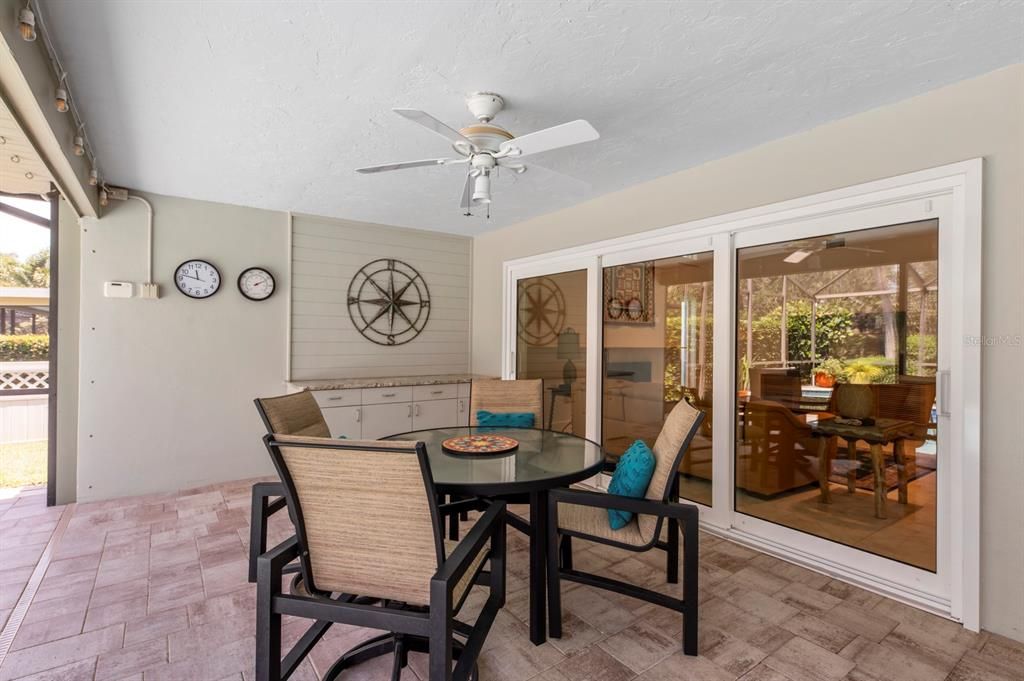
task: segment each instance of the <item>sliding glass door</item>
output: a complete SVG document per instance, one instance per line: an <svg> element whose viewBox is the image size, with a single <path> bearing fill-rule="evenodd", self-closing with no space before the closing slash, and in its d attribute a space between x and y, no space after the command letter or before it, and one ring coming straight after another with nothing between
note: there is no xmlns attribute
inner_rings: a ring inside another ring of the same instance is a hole
<svg viewBox="0 0 1024 681"><path fill-rule="evenodd" d="M515 376L520 379L542 379L544 390L544 423L536 426L586 436L587 336L587 269L581 269L522 278L517 281L516 290L517 312L515 363Z"/></svg>
<svg viewBox="0 0 1024 681"><path fill-rule="evenodd" d="M936 396L936 378L940 348L939 221L925 221L748 246L737 250L737 395L735 450L735 511L929 571L936 572L938 483L947 472L940 467Z"/></svg>
<svg viewBox="0 0 1024 681"><path fill-rule="evenodd" d="M602 442L608 456L614 461L637 439L653 446L667 415L677 402L684 399L706 412L706 419L684 456L680 469L680 497L712 506L712 448L713 286L713 252L706 251L692 254L604 266L602 281L603 367L601 400Z"/></svg>
<svg viewBox="0 0 1024 681"><path fill-rule="evenodd" d="M696 223L506 263L504 376L545 380L545 426L600 441L613 462L637 439L653 445L672 407L683 399L705 412L705 419L679 466L680 497L700 504L702 522L730 538L812 568L977 626L978 580L980 358L980 162L969 162Z"/></svg>

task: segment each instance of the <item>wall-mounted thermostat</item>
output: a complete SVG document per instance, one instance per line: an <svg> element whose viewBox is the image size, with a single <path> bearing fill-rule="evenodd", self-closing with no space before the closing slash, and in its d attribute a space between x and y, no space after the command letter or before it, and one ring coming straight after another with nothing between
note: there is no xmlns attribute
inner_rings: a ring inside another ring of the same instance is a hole
<svg viewBox="0 0 1024 681"><path fill-rule="evenodd" d="M104 283L104 296L110 298L129 298L133 297L133 284L130 282L120 282L115 281Z"/></svg>

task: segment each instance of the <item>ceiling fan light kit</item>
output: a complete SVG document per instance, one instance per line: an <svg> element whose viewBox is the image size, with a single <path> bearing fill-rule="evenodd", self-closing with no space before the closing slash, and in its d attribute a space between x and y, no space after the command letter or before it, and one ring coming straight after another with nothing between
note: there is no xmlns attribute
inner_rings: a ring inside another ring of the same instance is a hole
<svg viewBox="0 0 1024 681"><path fill-rule="evenodd" d="M522 157L598 139L600 134L586 121L581 119L517 137L503 128L491 122L504 107L505 101L500 95L490 92L476 92L466 98L466 106L478 122L456 130L423 111L404 108L392 109L399 115L428 129L449 141L458 158L443 158L383 164L359 168L357 172L365 174L428 166L465 164L469 166L460 205L465 215L471 216L471 206L487 206L488 212L491 202L492 178L497 177L499 168L504 168L520 175L529 167L517 160ZM547 174L559 175L548 169ZM574 178L566 178L578 183Z"/></svg>

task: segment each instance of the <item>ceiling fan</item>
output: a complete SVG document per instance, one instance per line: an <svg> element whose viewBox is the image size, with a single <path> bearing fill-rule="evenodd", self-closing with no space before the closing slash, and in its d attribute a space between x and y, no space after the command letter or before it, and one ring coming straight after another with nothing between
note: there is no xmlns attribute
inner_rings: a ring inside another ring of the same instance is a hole
<svg viewBox="0 0 1024 681"><path fill-rule="evenodd" d="M450 142L458 158L441 158L384 164L358 168L357 172L365 174L428 166L465 164L468 170L460 205L468 217L473 206L487 206L488 214L491 200L491 181L501 167L518 174L525 172L528 166L518 161L523 157L598 139L600 135L587 121L580 119L517 137L503 128L491 122L504 106L505 102L500 95L488 92L476 92L466 99L467 106L478 122L456 130L427 113L416 109L398 108L392 110L399 115L421 125ZM531 161L530 167L541 168ZM548 174L558 174L545 169Z"/></svg>
<svg viewBox="0 0 1024 681"><path fill-rule="evenodd" d="M847 246L845 237L833 237L820 240L811 240L797 243L797 249L788 254L783 260L787 263L794 264L798 264L802 262L811 255L822 251L834 249L843 249L867 253L880 254L886 252L881 250L871 248L852 246Z"/></svg>

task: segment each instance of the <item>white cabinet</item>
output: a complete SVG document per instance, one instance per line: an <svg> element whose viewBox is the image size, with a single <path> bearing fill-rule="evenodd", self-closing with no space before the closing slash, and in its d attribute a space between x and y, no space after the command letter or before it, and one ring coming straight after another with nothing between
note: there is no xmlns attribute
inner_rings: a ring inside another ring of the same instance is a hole
<svg viewBox="0 0 1024 681"><path fill-rule="evenodd" d="M415 430L469 425L469 383L450 383L379 388L356 388L325 390L314 390L314 396L321 409L333 437L370 440Z"/></svg>
<svg viewBox="0 0 1024 681"><path fill-rule="evenodd" d="M438 399L413 403L413 429L418 430L449 427L457 424L457 400L453 399Z"/></svg>
<svg viewBox="0 0 1024 681"><path fill-rule="evenodd" d="M328 427L331 436L335 438L360 439L361 435L361 407L323 407L321 410Z"/></svg>
<svg viewBox="0 0 1024 681"><path fill-rule="evenodd" d="M407 432L413 430L413 406L411 402L402 403L366 405L362 407L361 438L365 440L379 439L391 435Z"/></svg>

